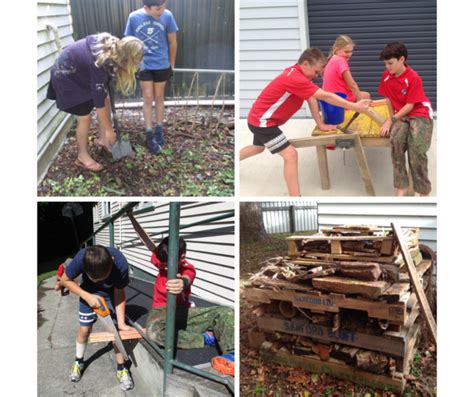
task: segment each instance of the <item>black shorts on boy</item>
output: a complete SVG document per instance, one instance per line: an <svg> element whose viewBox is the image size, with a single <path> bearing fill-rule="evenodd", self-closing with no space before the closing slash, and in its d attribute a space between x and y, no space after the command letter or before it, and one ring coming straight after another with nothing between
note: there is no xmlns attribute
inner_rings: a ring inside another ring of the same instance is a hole
<svg viewBox="0 0 474 397"><path fill-rule="evenodd" d="M143 70L138 73L138 79L141 81L153 81L154 83L165 82L169 80L173 75L173 70L171 66L167 69L155 70Z"/></svg>
<svg viewBox="0 0 474 397"><path fill-rule="evenodd" d="M253 145L260 146L265 146L272 154L276 154L287 148L290 144L283 132L282 132L278 126L264 127L258 127L248 124L250 131L254 134Z"/></svg>

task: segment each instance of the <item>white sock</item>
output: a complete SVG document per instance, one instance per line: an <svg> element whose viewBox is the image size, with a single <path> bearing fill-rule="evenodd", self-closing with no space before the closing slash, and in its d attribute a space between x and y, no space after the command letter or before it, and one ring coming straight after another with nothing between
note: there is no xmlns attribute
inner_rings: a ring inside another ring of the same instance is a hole
<svg viewBox="0 0 474 397"><path fill-rule="evenodd" d="M87 343L80 343L76 341L76 358L78 358L80 359L84 357L85 352L87 345Z"/></svg>

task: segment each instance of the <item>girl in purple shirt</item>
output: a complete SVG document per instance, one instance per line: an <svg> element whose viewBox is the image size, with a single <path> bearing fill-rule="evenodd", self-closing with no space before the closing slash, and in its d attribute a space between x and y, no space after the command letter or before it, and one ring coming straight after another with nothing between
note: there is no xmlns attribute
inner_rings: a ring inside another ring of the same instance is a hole
<svg viewBox="0 0 474 397"><path fill-rule="evenodd" d="M88 135L92 117L91 112L96 107L99 126L99 137L97 143L109 150L117 138L110 121L110 101L108 97L108 85L112 75L116 77L116 89L126 95L132 93L135 89L135 73L143 57L143 44L139 39L132 37L127 37L119 39L107 33L102 33L89 36L70 45L60 54L51 70L51 79L46 98L56 100L58 109L77 116L76 136L78 147L78 156L74 164L83 168L94 171L100 171L104 168L92 158L87 150L88 142Z"/></svg>

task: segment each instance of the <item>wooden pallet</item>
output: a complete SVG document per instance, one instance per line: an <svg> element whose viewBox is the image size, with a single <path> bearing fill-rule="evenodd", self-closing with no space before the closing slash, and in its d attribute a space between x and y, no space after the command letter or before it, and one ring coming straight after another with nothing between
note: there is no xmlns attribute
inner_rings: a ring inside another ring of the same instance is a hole
<svg viewBox="0 0 474 397"><path fill-rule="evenodd" d="M277 316L265 315L257 319L257 326L260 331L269 332L280 332L312 338L321 342L342 344L380 352L401 358L405 357L407 348L418 332L411 333L411 327L404 327L402 331L398 332L392 332L380 336L354 331L341 329L334 331L329 327L315 324L302 317L287 319ZM414 318L418 316L419 312L415 311ZM412 325L412 327L418 328L420 327Z"/></svg>
<svg viewBox="0 0 474 397"><path fill-rule="evenodd" d="M378 375L355 368L338 360L330 359L327 361L322 361L316 355L308 356L301 356L293 355L286 351L272 351L272 344L268 342L264 342L260 349L260 357L266 361L277 363L294 367L299 367L311 372L318 373L323 373L381 390L388 390L397 393L402 393L405 387L406 383L402 373L397 373L392 376L386 375Z"/></svg>
<svg viewBox="0 0 474 397"><path fill-rule="evenodd" d="M246 288L244 291L245 297L250 303L257 304L265 303L269 305L273 301L285 301L290 302L295 307L303 309L308 309L317 313L326 312L336 313L343 309L350 309L363 311L367 312L368 317L385 320L392 324L404 325L408 317L407 305L408 297L396 302L390 303L383 301L377 301L365 299L360 299L348 297L342 294L337 294L331 293L327 294L316 291L312 292L302 292L286 290L275 290L260 288Z"/></svg>
<svg viewBox="0 0 474 397"><path fill-rule="evenodd" d="M358 229L339 227L341 228L323 229L323 233L306 236L291 236L287 237L288 249L288 256L293 257L297 257L308 252L314 253L340 255L342 254L373 258L384 257L398 257L401 253L399 247L393 234L387 235L375 235L376 232L379 233L384 231L384 229L356 228ZM419 243L419 229L414 228L405 231L410 234L410 248L417 248ZM322 250L307 248L304 246L312 242L316 242ZM370 248L363 248L364 243L373 246ZM365 235L346 235L356 233L365 233Z"/></svg>

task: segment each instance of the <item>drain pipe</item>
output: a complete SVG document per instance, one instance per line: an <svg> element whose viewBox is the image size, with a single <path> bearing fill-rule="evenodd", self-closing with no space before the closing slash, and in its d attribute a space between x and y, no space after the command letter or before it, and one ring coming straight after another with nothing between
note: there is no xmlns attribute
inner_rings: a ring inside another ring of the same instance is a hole
<svg viewBox="0 0 474 397"><path fill-rule="evenodd" d="M175 295L167 291L166 322L165 344L164 361L164 373L163 396L166 394L167 375L171 374L173 370L175 335L176 294ZM177 268L179 257L179 235L180 213L180 203L176 202L170 202L170 209L169 233L168 254L168 260L167 279L175 279L177 274Z"/></svg>

